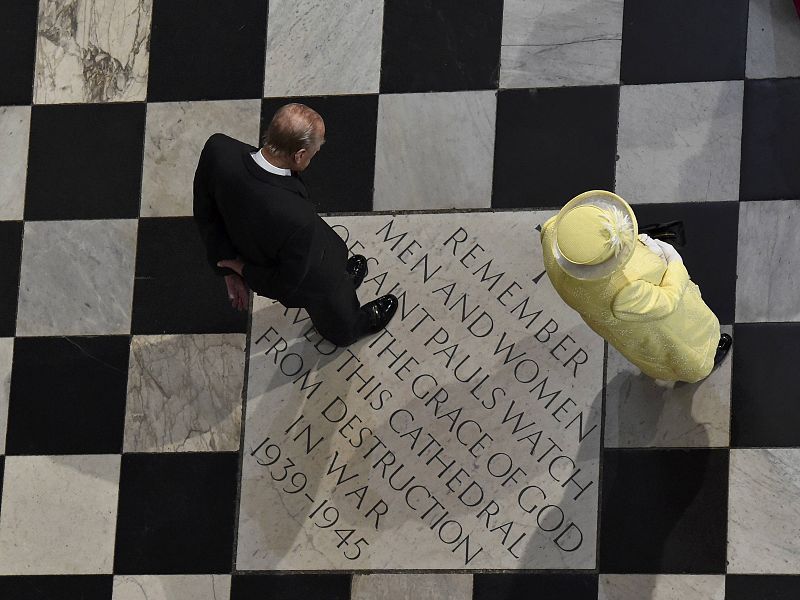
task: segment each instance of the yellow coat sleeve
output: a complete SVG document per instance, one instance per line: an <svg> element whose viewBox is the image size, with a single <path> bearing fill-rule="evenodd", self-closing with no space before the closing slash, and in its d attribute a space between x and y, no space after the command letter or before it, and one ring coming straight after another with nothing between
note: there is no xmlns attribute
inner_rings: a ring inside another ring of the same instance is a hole
<svg viewBox="0 0 800 600"><path fill-rule="evenodd" d="M640 322L661 319L673 313L679 304L690 280L687 270L681 261L673 261L667 267L660 285L656 285L642 280L633 281L622 288L615 297L612 304L612 312L617 319L624 321Z"/></svg>

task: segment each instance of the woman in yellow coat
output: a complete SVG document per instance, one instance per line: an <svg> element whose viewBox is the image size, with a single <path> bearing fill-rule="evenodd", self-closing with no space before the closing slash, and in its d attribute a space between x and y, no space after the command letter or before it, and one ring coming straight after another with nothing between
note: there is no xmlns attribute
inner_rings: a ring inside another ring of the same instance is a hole
<svg viewBox="0 0 800 600"><path fill-rule="evenodd" d="M604 191L588 191L573 199L543 225L541 233L545 268L554 287L564 301L579 313L587 324L643 372L654 379L695 382L707 377L729 350L732 340L726 333L721 336L718 319L702 299L698 286L692 282L680 256L670 244L638 234L638 224L631 208L620 196Z"/></svg>

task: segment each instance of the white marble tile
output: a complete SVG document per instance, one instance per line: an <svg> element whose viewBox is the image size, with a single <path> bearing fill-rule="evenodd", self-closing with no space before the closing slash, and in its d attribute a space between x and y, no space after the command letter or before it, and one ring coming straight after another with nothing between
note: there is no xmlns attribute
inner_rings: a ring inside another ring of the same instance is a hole
<svg viewBox="0 0 800 600"><path fill-rule="evenodd" d="M375 93L379 92L383 15L383 0L341 0L337 2L320 2L316 0L273 0L269 3L268 28L266 51L264 96L269 97Z"/></svg>
<svg viewBox="0 0 800 600"><path fill-rule="evenodd" d="M604 443L605 447L723 447L729 445L732 356L727 356L721 365L703 381L693 384L671 382L667 385L659 385L624 358L617 350L609 346L608 352ZM732 333L732 326L722 326L722 332Z"/></svg>
<svg viewBox="0 0 800 600"><path fill-rule="evenodd" d="M12 107L0 107L0 220L21 220L23 217L29 142L30 118L31 110L30 106L14 106Z"/></svg>
<svg viewBox="0 0 800 600"><path fill-rule="evenodd" d="M749 8L746 65L746 78L800 77L800 20L792 2L787 0L750 0Z"/></svg>
<svg viewBox="0 0 800 600"><path fill-rule="evenodd" d="M374 205L374 210L411 209L474 208L491 206L496 107L496 93L492 91L385 95L380 96L377 132Z"/></svg>
<svg viewBox="0 0 800 600"><path fill-rule="evenodd" d="M622 30L623 0L560 0L556 2L545 0L506 0L504 4L500 78L500 88L525 88L613 84L619 83Z"/></svg>
<svg viewBox="0 0 800 600"><path fill-rule="evenodd" d="M69 574L108 574L112 573L118 496L118 487L121 457L117 455L83 455L79 456L42 456L6 457L0 523L0 575Z"/></svg>
<svg viewBox="0 0 800 600"><path fill-rule="evenodd" d="M0 455L4 454L5 448L10 387L13 355L14 338L0 338Z"/></svg>
<svg viewBox="0 0 800 600"><path fill-rule="evenodd" d="M128 575L114 577L112 600L230 600L231 579L230 575Z"/></svg>
<svg viewBox="0 0 800 600"><path fill-rule="evenodd" d="M739 226L737 259L736 322L771 322L800 321L800 301L797 296L800 285L800 237L797 232L800 225L800 200L743 202L739 206Z"/></svg>
<svg viewBox="0 0 800 600"><path fill-rule="evenodd" d="M127 334L130 330L136 243L137 222L133 220L97 220L86 221L26 222L24 232L17 323L17 336L56 335Z"/></svg>
<svg viewBox="0 0 800 600"><path fill-rule="evenodd" d="M127 394L124 451L129 452L226 451L237 451L239 447L244 369L245 334L215 334L204 335L134 336L131 343Z"/></svg>
<svg viewBox="0 0 800 600"><path fill-rule="evenodd" d="M728 526L728 573L756 573L795 574L800 573L800 448L785 449L732 449L730 454L730 476Z"/></svg>
<svg viewBox="0 0 800 600"><path fill-rule="evenodd" d="M604 575L600 574L599 581L598 600L725 600L725 575Z"/></svg>
<svg viewBox="0 0 800 600"><path fill-rule="evenodd" d="M621 87L618 139L618 160L616 164L616 192L630 202L640 203L661 202L730 201L738 200L740 167L743 94L743 81L730 81L627 86Z"/></svg>
<svg viewBox="0 0 800 600"><path fill-rule="evenodd" d="M305 314L256 297L250 342L237 564L240 570L435 569L448 571L503 568L595 568L603 342L557 297L544 272L537 227L553 212L520 212L375 215L327 219L352 248L370 257L370 274L358 290L362 303L393 290L400 295L400 310L385 332L338 350L309 330Z"/></svg>
<svg viewBox="0 0 800 600"><path fill-rule="evenodd" d="M419 600L472 600L472 575L468 574L436 573L438 574L388 574L354 575L352 585L351 600L397 600L401 598Z"/></svg>
<svg viewBox="0 0 800 600"><path fill-rule="evenodd" d="M34 88L34 103L90 103L120 101L142 101L146 99L152 7L152 0L41 0L39 7L37 46Z"/></svg>
<svg viewBox="0 0 800 600"><path fill-rule="evenodd" d="M141 215L145 217L178 216L191 216L192 212L193 179L201 151L206 141L212 134L220 132L244 142L258 146L260 115L260 100L230 100L226 101L209 101L149 103L147 109L144 150Z"/></svg>

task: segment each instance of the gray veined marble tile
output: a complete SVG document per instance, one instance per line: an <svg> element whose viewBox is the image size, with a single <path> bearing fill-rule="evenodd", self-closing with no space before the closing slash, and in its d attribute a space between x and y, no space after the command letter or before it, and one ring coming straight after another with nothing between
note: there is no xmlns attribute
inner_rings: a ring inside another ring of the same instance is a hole
<svg viewBox="0 0 800 600"><path fill-rule="evenodd" d="M523 88L615 84L619 83L622 30L623 0L560 0L556 2L545 0L506 0L504 4L500 81L500 88Z"/></svg>
<svg viewBox="0 0 800 600"><path fill-rule="evenodd" d="M725 600L725 575L622 575L614 574L612 575L600 575L599 579L598 600Z"/></svg>
<svg viewBox="0 0 800 600"><path fill-rule="evenodd" d="M730 201L738 199L740 166L743 98L743 81L730 81L627 86L621 87L618 144L618 160L616 164L616 191L630 202L640 203L661 202Z"/></svg>
<svg viewBox="0 0 800 600"><path fill-rule="evenodd" d="M472 574L435 573L434 574L389 574L355 575L353 579L351 594L351 600L395 600L399 599L432 600L472 600Z"/></svg>
<svg viewBox="0 0 800 600"><path fill-rule="evenodd" d="M194 174L201 151L206 140L214 133L220 132L250 144L258 145L261 101L257 100L233 100L229 101L209 101L150 103L147 107L143 170L141 217L192 216L192 195Z"/></svg>
<svg viewBox="0 0 800 600"><path fill-rule="evenodd" d="M266 51L264 97L378 93L379 88L383 15L383 0L340 0L336 2L320 2L316 0L272 0L269 4L268 27Z"/></svg>
<svg viewBox="0 0 800 600"><path fill-rule="evenodd" d="M30 120L31 108L26 106L0 107L0 220L19 220L23 219L29 140Z"/></svg>
<svg viewBox="0 0 800 600"><path fill-rule="evenodd" d="M732 356L728 356L705 380L694 384L672 382L664 387L643 374L611 346L608 350L604 447L723 447L729 445ZM732 326L722 326L722 332L732 333Z"/></svg>
<svg viewBox="0 0 800 600"><path fill-rule="evenodd" d="M8 412L13 353L14 338L0 338L0 455L4 454L5 450L5 444Z"/></svg>
<svg viewBox="0 0 800 600"><path fill-rule="evenodd" d="M740 202L737 262L736 322L771 322L800 321L800 297L797 292L800 281L800 237L797 232L800 225L800 200L778 200L780 201Z"/></svg>
<svg viewBox="0 0 800 600"><path fill-rule="evenodd" d="M0 575L75 574L112 574L121 455L81 455L77 456L40 456L6 457L0 523Z"/></svg>
<svg viewBox="0 0 800 600"><path fill-rule="evenodd" d="M210 334L205 335L136 336L131 340L124 445L125 452L237 451L239 447L244 369L245 334Z"/></svg>
<svg viewBox="0 0 800 600"><path fill-rule="evenodd" d="M144 101L146 96L149 59L149 44L152 8L152 0L40 0L34 90L34 103L89 103L119 101Z"/></svg>
<svg viewBox="0 0 800 600"><path fill-rule="evenodd" d="M374 205L375 210L412 209L471 208L489 207L491 203L496 107L496 93L492 91L471 91L466 92L384 95L380 96L377 132Z"/></svg>
<svg viewBox="0 0 800 600"><path fill-rule="evenodd" d="M787 0L750 0L748 23L748 33L746 63L746 78L796 77L800 76L800 22L792 2Z"/></svg>
<svg viewBox="0 0 800 600"><path fill-rule="evenodd" d="M57 335L127 334L130 330L135 259L137 220L98 220L84 221L29 222L25 223L16 332L18 336Z"/></svg>
<svg viewBox="0 0 800 600"><path fill-rule="evenodd" d="M121 576L114 576L112 600L228 600L230 596L231 580L230 575L129 575Z"/></svg>
<svg viewBox="0 0 800 600"><path fill-rule="evenodd" d="M732 449L730 459L730 482L728 524L728 573L754 573L795 574L800 573L800 448L785 449Z"/></svg>

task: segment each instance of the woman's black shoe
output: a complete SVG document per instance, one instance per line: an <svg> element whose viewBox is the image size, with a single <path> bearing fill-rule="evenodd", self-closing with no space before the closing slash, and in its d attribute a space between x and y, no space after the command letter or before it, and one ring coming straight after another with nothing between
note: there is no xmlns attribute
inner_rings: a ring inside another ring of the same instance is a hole
<svg viewBox="0 0 800 600"><path fill-rule="evenodd" d="M724 359L727 355L732 345L732 337L726 333L722 333L717 348L714 359L714 367L718 366Z"/></svg>
<svg viewBox="0 0 800 600"><path fill-rule="evenodd" d="M681 247L685 245L686 241L684 226L682 221L674 221L670 222L655 224L639 228L639 233L648 234L651 238L660 240L669 243L675 247Z"/></svg>
<svg viewBox="0 0 800 600"><path fill-rule="evenodd" d="M394 295L388 294L368 303L361 307L361 310L365 312L368 319L368 325L367 334L371 335L379 332L388 324L397 311L398 305L398 300Z"/></svg>
<svg viewBox="0 0 800 600"><path fill-rule="evenodd" d="M367 259L362 255L355 255L347 261L346 271L350 274L353 279L355 289L359 287L368 273Z"/></svg>

